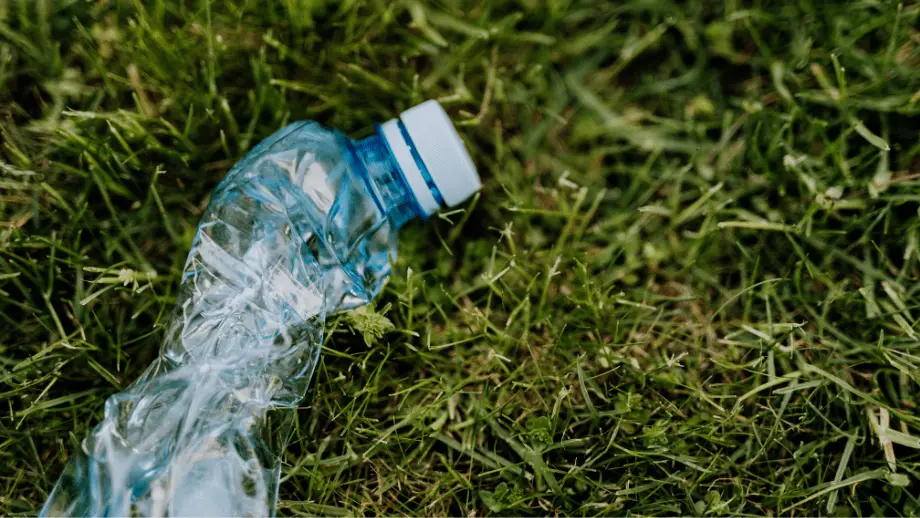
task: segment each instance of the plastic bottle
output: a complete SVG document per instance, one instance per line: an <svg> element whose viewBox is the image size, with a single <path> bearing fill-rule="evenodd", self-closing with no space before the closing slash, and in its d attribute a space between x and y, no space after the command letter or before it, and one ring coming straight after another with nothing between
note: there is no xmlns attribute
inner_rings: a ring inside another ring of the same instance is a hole
<svg viewBox="0 0 920 518"><path fill-rule="evenodd" d="M389 273L399 228L415 217L426 218L442 205L455 206L480 189L480 179L462 141L439 103L428 101L377 127L376 135L356 141L314 122L295 122L264 140L233 168L212 195L186 262L177 301L158 359L124 392L111 396L105 404L103 420L82 443L42 509L42 516L262 516L274 514L280 473L279 448L270 449L259 436L269 408L284 408L289 419L305 394L318 358L327 315L366 304L376 296Z"/></svg>

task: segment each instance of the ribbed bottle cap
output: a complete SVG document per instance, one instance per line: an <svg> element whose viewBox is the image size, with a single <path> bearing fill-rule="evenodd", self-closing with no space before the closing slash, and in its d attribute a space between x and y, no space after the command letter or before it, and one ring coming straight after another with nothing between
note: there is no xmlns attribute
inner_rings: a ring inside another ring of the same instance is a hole
<svg viewBox="0 0 920 518"><path fill-rule="evenodd" d="M429 100L402 112L400 118L414 146L444 201L449 206L460 204L481 188L481 181L467 149L445 111L437 101Z"/></svg>

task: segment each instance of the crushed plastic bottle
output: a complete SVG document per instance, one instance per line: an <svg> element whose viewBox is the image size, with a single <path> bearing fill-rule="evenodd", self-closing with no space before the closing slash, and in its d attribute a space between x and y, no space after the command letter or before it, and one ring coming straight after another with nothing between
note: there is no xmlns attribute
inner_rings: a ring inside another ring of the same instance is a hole
<svg viewBox="0 0 920 518"><path fill-rule="evenodd" d="M413 217L426 217L444 205L455 206L480 189L480 180L467 151L442 107L430 100L377 127L376 135L356 141L314 122L293 123L264 140L230 171L213 193L186 262L177 301L159 357L128 389L107 399L103 418L70 462L41 511L42 516L262 516L275 514L281 460L259 435L269 409L284 408L289 418L305 394L318 359L327 315L366 304L377 295L390 272L391 259L396 255L396 231Z"/></svg>

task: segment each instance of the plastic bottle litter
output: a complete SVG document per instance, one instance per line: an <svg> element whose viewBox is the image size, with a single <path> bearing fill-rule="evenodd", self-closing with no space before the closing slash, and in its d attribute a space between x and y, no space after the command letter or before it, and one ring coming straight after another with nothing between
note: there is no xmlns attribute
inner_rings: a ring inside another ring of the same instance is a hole
<svg viewBox="0 0 920 518"><path fill-rule="evenodd" d="M390 271L390 261L396 251L396 231L409 220L464 201L481 187L478 174L459 136L441 106L429 100L378 126L376 135L356 141L314 122L293 123L264 140L233 168L213 193L186 262L177 301L159 357L132 386L106 400L103 420L86 439L65 470L41 512L43 516L259 516L274 515L280 472L279 448L269 448L260 437L268 409L287 408L288 419L305 394L318 358L327 315L366 304L377 295Z"/></svg>

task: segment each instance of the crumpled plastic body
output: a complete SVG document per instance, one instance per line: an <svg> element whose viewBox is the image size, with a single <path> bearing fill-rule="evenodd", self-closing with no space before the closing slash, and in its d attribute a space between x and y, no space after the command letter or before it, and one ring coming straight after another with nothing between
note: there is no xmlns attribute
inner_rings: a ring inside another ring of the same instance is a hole
<svg viewBox="0 0 920 518"><path fill-rule="evenodd" d="M107 399L103 419L73 457L42 510L42 515L91 516L262 516L274 514L280 473L279 448L270 449L260 437L268 409L287 406L290 415L304 396L317 363L326 318L330 313L367 304L380 290L395 257L396 229L414 215L406 190L390 164L384 143L375 136L355 143L339 133L310 121L289 125L261 143L236 165L213 193L186 262L177 301L159 357L128 389Z"/></svg>

